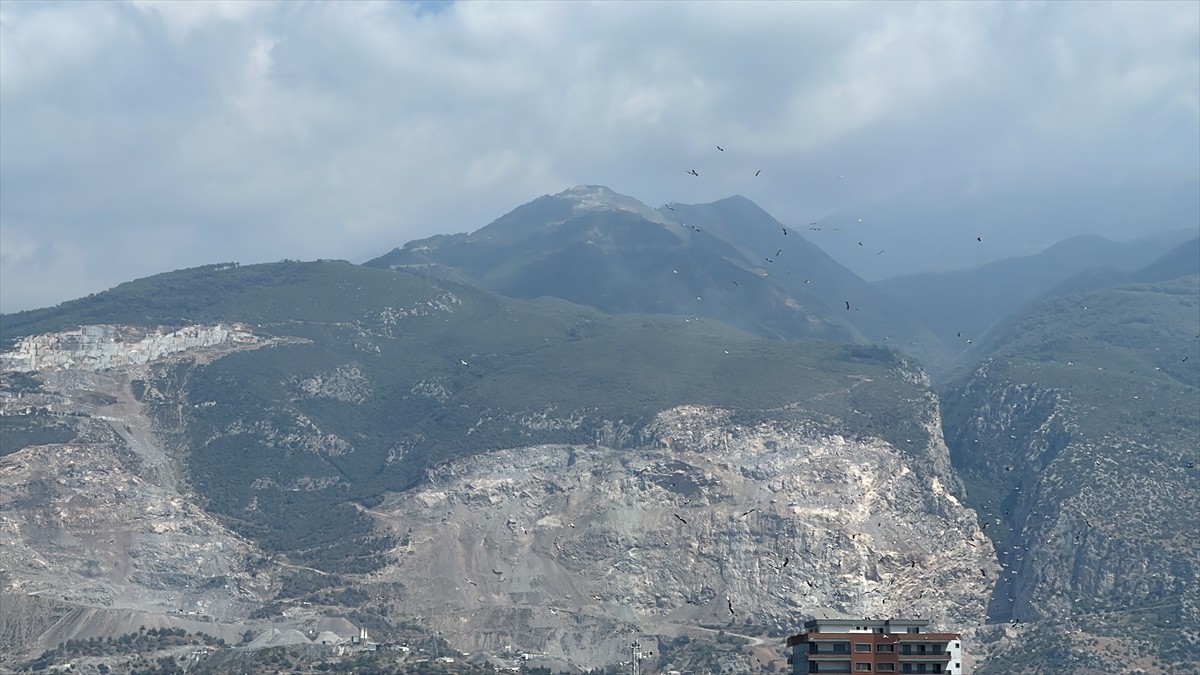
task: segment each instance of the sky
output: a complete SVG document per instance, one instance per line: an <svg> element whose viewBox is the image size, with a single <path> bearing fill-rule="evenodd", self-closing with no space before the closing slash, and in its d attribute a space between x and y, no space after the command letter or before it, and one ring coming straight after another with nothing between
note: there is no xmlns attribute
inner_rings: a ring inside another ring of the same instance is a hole
<svg viewBox="0 0 1200 675"><path fill-rule="evenodd" d="M1093 233L1120 240L1180 229L1200 230L1200 2L1127 3L513 2L280 3L262 2L18 2L0 1L0 313L49 306L159 272L218 262L330 258L363 262L415 238L477 229L525 202L581 184L601 184L650 204L708 202L741 193L788 225L820 220L853 224L843 235L809 238L865 278L958 267L1037 251L1065 237Z"/></svg>

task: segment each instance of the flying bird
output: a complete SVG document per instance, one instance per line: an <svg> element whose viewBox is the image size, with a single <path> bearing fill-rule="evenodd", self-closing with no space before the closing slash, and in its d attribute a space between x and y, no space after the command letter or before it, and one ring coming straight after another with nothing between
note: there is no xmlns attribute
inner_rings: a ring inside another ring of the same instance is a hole
<svg viewBox="0 0 1200 675"><path fill-rule="evenodd" d="M732 606L732 602L731 599L727 599L727 602L729 610L731 614L732 615L736 616L736 615Z"/></svg>
<svg viewBox="0 0 1200 675"><path fill-rule="evenodd" d="M980 242L982 241L981 237L977 237L977 241Z"/></svg>
<svg viewBox="0 0 1200 675"><path fill-rule="evenodd" d="M784 236L788 235L787 234L787 228L783 226L782 231Z"/></svg>
<svg viewBox="0 0 1200 675"><path fill-rule="evenodd" d="M718 145L716 146L718 150L724 152L724 151L725 150Z"/></svg>
<svg viewBox="0 0 1200 675"><path fill-rule="evenodd" d="M876 256L880 255L885 252L885 249L880 249L876 254Z"/></svg>
<svg viewBox="0 0 1200 675"><path fill-rule="evenodd" d="M762 170L760 169L756 171L755 175L756 177L760 175L758 174L761 174Z"/></svg>
<svg viewBox="0 0 1200 675"><path fill-rule="evenodd" d="M460 364L465 367L469 367L469 363L464 360L460 359Z"/></svg>
<svg viewBox="0 0 1200 675"><path fill-rule="evenodd" d="M685 173L687 173L694 176L699 176L698 172L697 172L693 169Z"/></svg>
<svg viewBox="0 0 1200 675"><path fill-rule="evenodd" d="M845 301L846 306L846 310L850 310L851 308L849 301Z"/></svg>
<svg viewBox="0 0 1200 675"><path fill-rule="evenodd" d="M686 525L689 522L677 514L673 514L676 519L677 519Z"/></svg>
<svg viewBox="0 0 1200 675"><path fill-rule="evenodd" d="M744 517L757 510L758 509L754 508L742 513L741 516Z"/></svg>

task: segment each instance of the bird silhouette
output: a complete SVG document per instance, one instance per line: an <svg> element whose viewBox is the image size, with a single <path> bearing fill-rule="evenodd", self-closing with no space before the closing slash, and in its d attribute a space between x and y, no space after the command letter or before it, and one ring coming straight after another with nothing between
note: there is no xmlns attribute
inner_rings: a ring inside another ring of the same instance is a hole
<svg viewBox="0 0 1200 675"><path fill-rule="evenodd" d="M851 308L849 301L845 301L846 306L846 310L850 310Z"/></svg>
<svg viewBox="0 0 1200 675"><path fill-rule="evenodd" d="M700 175L693 169L685 173L689 173L691 175L699 177L698 176Z"/></svg>
<svg viewBox="0 0 1200 675"><path fill-rule="evenodd" d="M724 152L724 151L725 150L718 145L716 146L718 150Z"/></svg>
<svg viewBox="0 0 1200 675"><path fill-rule="evenodd" d="M755 175L756 177L760 175L758 174L761 174L762 170L760 169L756 171Z"/></svg>
<svg viewBox="0 0 1200 675"><path fill-rule="evenodd" d="M689 522L677 514L673 514L676 519L677 519L686 525Z"/></svg>

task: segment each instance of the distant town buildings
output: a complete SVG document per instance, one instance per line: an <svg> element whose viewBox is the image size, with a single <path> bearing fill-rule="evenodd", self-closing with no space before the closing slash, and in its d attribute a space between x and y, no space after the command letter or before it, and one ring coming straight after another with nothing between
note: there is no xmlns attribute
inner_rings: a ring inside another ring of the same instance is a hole
<svg viewBox="0 0 1200 675"><path fill-rule="evenodd" d="M805 623L803 632L788 638L787 643L792 651L789 661L793 675L816 673L931 673L962 675L961 638L959 633L927 632L929 621L897 619L879 620L855 619L815 619Z"/></svg>

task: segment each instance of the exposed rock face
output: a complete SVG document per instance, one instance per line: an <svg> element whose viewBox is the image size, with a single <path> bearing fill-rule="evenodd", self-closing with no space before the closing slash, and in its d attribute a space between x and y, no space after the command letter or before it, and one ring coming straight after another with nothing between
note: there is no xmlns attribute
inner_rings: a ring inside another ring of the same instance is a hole
<svg viewBox="0 0 1200 675"><path fill-rule="evenodd" d="M999 560L1006 569L991 598L990 619L1008 623L1012 639L996 663L1021 663L1026 668L1069 667L1071 672L1158 672L1168 664L1194 664L1200 655L1200 597L1194 585L1199 572L1194 534L1200 527L1200 495L1196 490L1195 459L1200 429L1175 421L1196 415L1196 391L1174 383L1127 376L1107 379L1102 387L1083 391L1073 364L1016 364L992 360L982 363L947 403L959 434L949 438L982 517L999 549ZM1087 377L1105 377L1093 367Z"/></svg>
<svg viewBox="0 0 1200 675"><path fill-rule="evenodd" d="M461 649L501 654L527 653L588 668L626 661L631 636L640 639L650 667L706 670L718 661L732 668L748 668L751 656L739 646L717 658L707 650L725 640L749 639L754 655L782 667L781 640L812 614L828 610L873 617L918 615L964 635L968 654L996 635L983 625L987 600L999 571L991 545L966 507L941 436L937 402L917 369L902 368L916 398L894 401L895 419L873 419L856 409L839 416L826 398L763 412L685 405L659 413L646 427L615 420L597 425L593 444L519 447L459 458L432 469L419 488L389 495L369 511L379 529L396 535L391 564L371 574L332 574L273 560L201 508L187 481L181 448L170 448L144 406L151 404L181 425L206 400L189 401L186 390L158 389L149 366L125 360L120 368L57 367L38 371L58 414L80 414L80 438L68 444L31 446L0 459L0 591L43 594L73 605L63 620L42 633L44 641L91 636L152 620L205 617L226 640L256 611L295 623L324 610L368 609L397 626L417 624ZM362 372L351 364L282 383L292 397L357 404L374 393ZM349 453L315 428L299 427L302 437L286 440L328 459ZM513 420L530 429L575 428L580 420L551 408ZM232 349L255 349L270 342L249 340L195 348L167 359L213 359ZM285 575L295 587L312 580L315 593L288 596L279 592ZM7 622L30 634L53 617Z"/></svg>
<svg viewBox="0 0 1200 675"><path fill-rule="evenodd" d="M248 573L247 562L255 548L228 531L184 496L168 488L148 482L129 467L116 443L79 444L30 447L0 460L0 562L10 576L6 591L31 593L48 592L67 602L92 606L153 608L165 613L220 615L243 612L266 591L266 579L256 580Z"/></svg>
<svg viewBox="0 0 1200 675"><path fill-rule="evenodd" d="M646 432L642 451L622 455L601 447L546 446L499 451L454 462L430 474L428 486L391 497L372 512L404 539L395 564L374 577L381 593L392 593L393 612L422 616L458 648L498 652L510 647L591 667L626 659L630 635L703 636L705 628L746 634L783 636L821 607L861 616L922 616L965 633L968 651L977 647L987 597L998 570L989 540L981 533L973 514L956 499L957 479L942 470L948 454L939 438L914 456L875 438L851 439L830 432L830 425L794 408L752 418L726 410L690 406L663 412Z"/></svg>
<svg viewBox="0 0 1200 675"><path fill-rule="evenodd" d="M121 634L154 623L145 617L159 615L170 623L208 625L216 635L223 631L212 622L243 618L270 597L272 578L257 547L229 530L201 508L185 483L178 459L167 450L131 387L131 381L144 376L146 366L133 359L149 337L135 342L108 339L114 335L137 335L140 331L107 327L102 331L81 330L82 335L106 336L99 346L89 343L49 352L37 350L43 380L55 415L73 420L81 435L72 443L30 446L0 458L0 593L6 594L0 625L33 627L24 631L7 631L0 653L53 647L59 640ZM156 351L156 360L190 349L189 358L213 358L231 348L254 348L256 340L242 338L231 344L232 332L197 329L177 332L173 348ZM41 336L25 344L68 344L70 340ZM3 399L4 409L22 405L26 400ZM28 619L49 612L54 620L37 622ZM100 369L100 361L122 366ZM51 604L33 602L41 595ZM128 619L111 623L118 614ZM193 339L212 344L192 345Z"/></svg>

